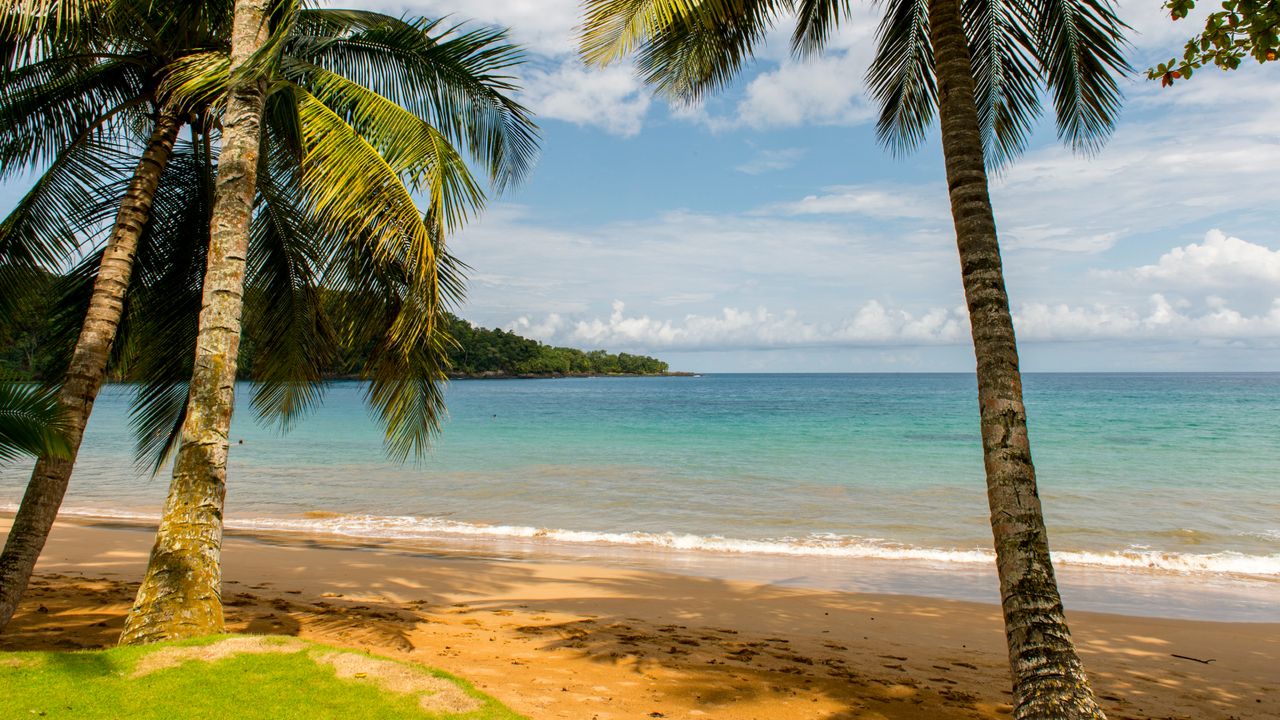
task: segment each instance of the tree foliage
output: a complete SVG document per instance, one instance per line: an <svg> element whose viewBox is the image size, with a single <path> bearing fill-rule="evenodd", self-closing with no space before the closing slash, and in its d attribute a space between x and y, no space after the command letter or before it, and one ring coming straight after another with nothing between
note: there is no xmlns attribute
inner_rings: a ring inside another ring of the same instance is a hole
<svg viewBox="0 0 1280 720"><path fill-rule="evenodd" d="M1224 70L1235 70L1246 58L1252 58L1259 63L1275 62L1280 55L1280 0L1223 0L1220 10L1210 13L1206 19L1203 31L1187 41L1182 59L1173 58L1148 70L1148 78L1161 80L1162 86L1169 86L1179 79L1189 79L1197 69L1212 65ZM1184 20L1195 7L1195 0L1171 0L1163 6L1169 10L1172 21Z"/></svg>

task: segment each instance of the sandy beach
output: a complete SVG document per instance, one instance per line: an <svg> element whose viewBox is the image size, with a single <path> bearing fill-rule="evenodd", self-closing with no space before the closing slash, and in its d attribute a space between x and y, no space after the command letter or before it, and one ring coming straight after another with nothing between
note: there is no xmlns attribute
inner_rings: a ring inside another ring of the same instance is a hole
<svg viewBox="0 0 1280 720"><path fill-rule="evenodd" d="M226 540L224 597L231 631L293 635L422 662L462 675L529 718L721 718L728 720L787 718L994 718L1009 715L1007 667L998 611L995 606L915 597L801 590L557 560L521 562L365 545L339 545L315 539L235 535ZM1073 612L1071 623L1096 687L1111 718L1273 718L1280 712L1280 624L1195 622ZM153 539L147 527L75 521L57 525L24 603L0 643L2 650L98 648L115 642Z"/></svg>

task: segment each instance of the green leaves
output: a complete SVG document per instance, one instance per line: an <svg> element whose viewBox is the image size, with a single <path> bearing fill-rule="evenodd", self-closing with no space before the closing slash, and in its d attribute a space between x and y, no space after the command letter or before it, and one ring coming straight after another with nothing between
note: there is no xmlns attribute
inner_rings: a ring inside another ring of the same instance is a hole
<svg viewBox="0 0 1280 720"><path fill-rule="evenodd" d="M1225 0L1221 5L1222 10L1208 14L1202 32L1188 40L1181 60L1174 58L1147 70L1148 79L1159 79L1164 87L1170 86L1177 80L1190 78L1196 69L1211 65L1225 71L1237 69L1247 57L1259 63L1275 62L1280 56L1280 4L1274 0ZM1164 5L1174 21L1185 18L1195 6L1195 0L1171 0Z"/></svg>

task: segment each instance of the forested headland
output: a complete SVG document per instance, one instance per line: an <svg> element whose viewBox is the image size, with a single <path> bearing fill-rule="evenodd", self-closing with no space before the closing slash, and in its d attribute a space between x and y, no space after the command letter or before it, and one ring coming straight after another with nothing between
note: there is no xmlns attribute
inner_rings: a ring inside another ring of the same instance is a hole
<svg viewBox="0 0 1280 720"><path fill-rule="evenodd" d="M454 342L448 353L451 376L460 378L543 377L590 375L669 375L669 364L650 356L552 346L500 329L478 327L450 313L448 331ZM50 275L45 280L46 292L34 292L10 314L0 318L0 377L38 380L57 376L60 353L57 348L66 342L64 331L59 328L56 306L58 277ZM354 347L340 341L340 348L324 373L333 378L358 377L370 348ZM242 341L238 374L245 379L253 376L255 339L250 326ZM114 381L130 380L127 368L115 367L112 373Z"/></svg>

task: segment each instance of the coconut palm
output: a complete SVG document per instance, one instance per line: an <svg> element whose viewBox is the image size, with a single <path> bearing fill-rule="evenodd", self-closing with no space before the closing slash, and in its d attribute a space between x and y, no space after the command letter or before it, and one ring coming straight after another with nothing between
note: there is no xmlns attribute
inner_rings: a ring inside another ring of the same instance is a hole
<svg viewBox="0 0 1280 720"><path fill-rule="evenodd" d="M64 423L54 392L50 389L13 382L0 382L0 463L7 462L23 455L39 456L43 455L64 456L70 452L64 435Z"/></svg>
<svg viewBox="0 0 1280 720"><path fill-rule="evenodd" d="M329 269L361 285L396 284L408 290L390 304L390 327L365 370L370 383L368 399L388 425L391 450L402 455L422 450L438 423L443 404L438 383L445 379L444 312L458 280L443 255L444 234L480 207L484 196L450 141L463 142L499 187L519 178L528 169L536 143L527 113L502 93L513 88L509 78L493 73L519 60L500 32L447 29L436 38L437 23L403 22L372 13L301 12L288 3L236 0L230 52L194 57L176 74L175 95L195 100L225 97L221 114L221 151L192 373L170 489L146 574L120 642L141 643L222 631L220 555L227 452L245 294L246 261L259 171L277 172L261 162L263 127L278 122L297 130L296 172L289 177L294 193L330 241L359 251L325 255ZM425 218L413 202L413 190L429 195Z"/></svg>
<svg viewBox="0 0 1280 720"><path fill-rule="evenodd" d="M1038 91L1042 77L1051 95L1061 138L1078 149L1093 149L1110 133L1120 99L1114 75L1127 69L1121 55L1123 26L1106 0L1050 0L1043 2L980 0L888 0L878 33L878 53L869 73L870 87L881 104L880 137L895 150L911 149L923 138L935 111L939 114L950 198L977 364L980 418L991 516L1018 718L1103 718L1070 637L1052 567L1031 454L1015 338L988 188L987 167L1005 162L1021 150L1039 110ZM851 15L849 0L587 0L582 49L585 60L601 65L638 50L638 69L657 90L682 101L694 101L729 82L776 22L794 12L798 17L791 48L800 57L820 52L833 31Z"/></svg>

